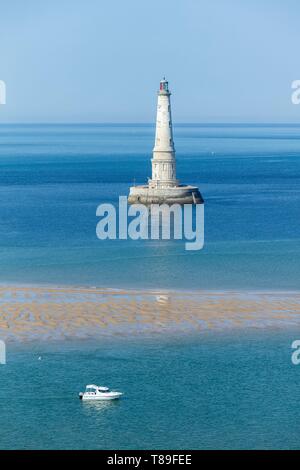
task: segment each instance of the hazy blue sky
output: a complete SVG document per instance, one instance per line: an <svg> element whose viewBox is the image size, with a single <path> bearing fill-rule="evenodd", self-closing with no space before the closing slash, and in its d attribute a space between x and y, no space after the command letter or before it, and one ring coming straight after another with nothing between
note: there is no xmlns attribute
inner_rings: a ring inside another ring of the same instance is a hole
<svg viewBox="0 0 300 470"><path fill-rule="evenodd" d="M155 113L156 92L160 78L166 74L172 91L173 119L178 122L227 121L300 121L300 106L291 105L291 81L300 78L299 48L300 44L300 1L296 0L103 0L11 0L0 2L0 78L7 84L7 104L0 107L0 122L16 121L21 122L81 121L96 122L153 122Z"/></svg>

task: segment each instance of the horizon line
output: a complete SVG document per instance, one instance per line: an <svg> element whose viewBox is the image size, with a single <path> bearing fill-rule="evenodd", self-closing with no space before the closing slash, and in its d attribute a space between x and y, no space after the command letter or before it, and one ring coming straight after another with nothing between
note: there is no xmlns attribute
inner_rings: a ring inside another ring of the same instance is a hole
<svg viewBox="0 0 300 470"><path fill-rule="evenodd" d="M97 126L106 125L112 125L119 126L117 125L127 126L131 125L140 126L151 126L155 127L155 122L149 122L119 121L121 122L113 121L52 121L44 121L40 122L36 121L8 121L6 122L0 122L0 128L2 124L3 125L72 125L93 125ZM300 126L300 120L298 121L238 121L240 122L233 121L229 122L227 121L209 121L173 122L173 127L180 126L194 125L201 126L269 126L278 126L282 125L287 126Z"/></svg>

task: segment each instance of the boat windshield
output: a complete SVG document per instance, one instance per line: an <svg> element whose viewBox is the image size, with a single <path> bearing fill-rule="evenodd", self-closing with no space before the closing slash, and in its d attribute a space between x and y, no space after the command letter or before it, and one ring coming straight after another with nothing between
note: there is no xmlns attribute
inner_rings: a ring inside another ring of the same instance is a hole
<svg viewBox="0 0 300 470"><path fill-rule="evenodd" d="M96 389L91 387L87 387L86 390L86 392L91 393L91 392L94 393L96 392Z"/></svg>

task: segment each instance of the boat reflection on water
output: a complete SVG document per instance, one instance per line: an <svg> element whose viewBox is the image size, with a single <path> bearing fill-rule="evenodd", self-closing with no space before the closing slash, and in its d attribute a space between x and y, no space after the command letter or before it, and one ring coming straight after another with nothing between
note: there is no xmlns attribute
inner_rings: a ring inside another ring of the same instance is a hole
<svg viewBox="0 0 300 470"><path fill-rule="evenodd" d="M98 424L96 425L102 425L102 421L108 419L103 417L110 413L116 413L121 405L119 400L107 401L98 401L82 401L81 412L88 418L92 418L93 422Z"/></svg>
<svg viewBox="0 0 300 470"><path fill-rule="evenodd" d="M114 408L112 407L120 406L120 402L118 401L83 401L84 405L84 409L86 410L90 409L91 410L103 411L108 410Z"/></svg>

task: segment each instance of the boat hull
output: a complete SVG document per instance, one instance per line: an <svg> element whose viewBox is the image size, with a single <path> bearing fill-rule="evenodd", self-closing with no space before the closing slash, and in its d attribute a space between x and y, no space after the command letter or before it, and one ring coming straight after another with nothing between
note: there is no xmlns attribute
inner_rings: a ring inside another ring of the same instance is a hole
<svg viewBox="0 0 300 470"><path fill-rule="evenodd" d="M109 394L105 395L106 394L97 395L93 396L89 395L88 396L84 394L78 396L83 401L107 401L119 399L122 395L122 393L117 393L117 392L113 394Z"/></svg>

